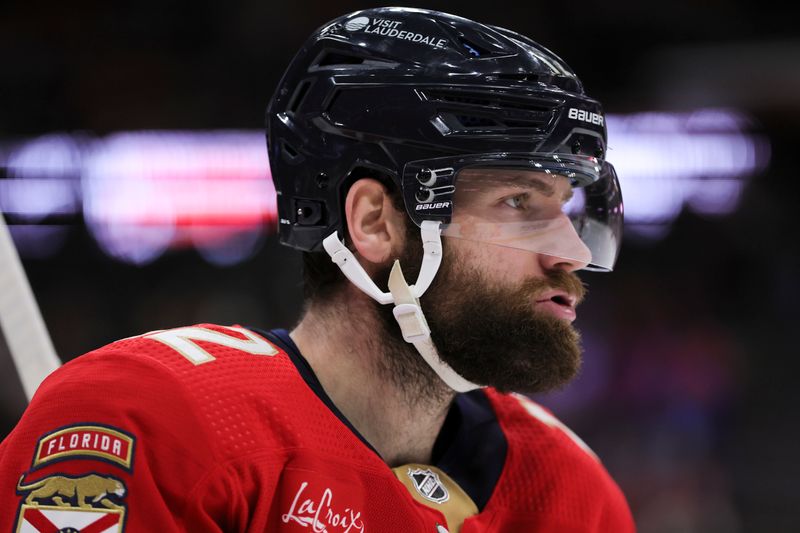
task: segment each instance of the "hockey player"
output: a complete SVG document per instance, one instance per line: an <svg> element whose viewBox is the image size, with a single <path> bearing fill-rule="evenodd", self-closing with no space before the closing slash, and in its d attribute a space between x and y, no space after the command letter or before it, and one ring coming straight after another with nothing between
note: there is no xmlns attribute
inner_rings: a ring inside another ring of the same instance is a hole
<svg viewBox="0 0 800 533"><path fill-rule="evenodd" d="M562 60L532 40L511 31L433 11L383 7L345 15L316 30L293 60L267 109L268 150L278 198L280 241L304 252L307 310L293 332L207 324L153 332L119 341L71 361L44 382L17 427L0 447L0 531L383 532L629 532L634 528L625 498L591 450L547 411L518 393L544 391L567 382L579 368L580 346L572 322L584 290L574 272L583 268L611 270L618 252L622 218L621 196L613 168L605 161L606 133L601 105L586 96L578 78Z"/></svg>

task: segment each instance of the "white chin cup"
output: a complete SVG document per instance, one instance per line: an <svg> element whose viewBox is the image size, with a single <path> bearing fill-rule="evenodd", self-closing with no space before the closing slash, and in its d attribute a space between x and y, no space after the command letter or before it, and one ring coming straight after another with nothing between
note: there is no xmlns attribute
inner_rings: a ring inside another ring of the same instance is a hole
<svg viewBox="0 0 800 533"><path fill-rule="evenodd" d="M424 253L419 276L415 285L409 286L404 278L399 261L395 261L391 271L388 285L391 292L382 292L358 262L352 253L339 239L336 231L323 240L323 247L347 278L363 292L381 304L395 304L393 311L405 341L413 344L422 357L442 381L456 392L464 392L480 388L479 385L467 381L441 360L430 336L430 330L418 300L430 286L441 264L442 253L440 221L422 221L421 230Z"/></svg>

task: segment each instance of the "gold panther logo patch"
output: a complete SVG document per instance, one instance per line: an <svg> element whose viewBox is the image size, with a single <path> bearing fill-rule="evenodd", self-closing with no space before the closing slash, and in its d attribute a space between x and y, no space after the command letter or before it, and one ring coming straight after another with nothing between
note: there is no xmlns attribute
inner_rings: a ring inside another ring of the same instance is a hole
<svg viewBox="0 0 800 533"><path fill-rule="evenodd" d="M16 532L68 531L72 533L78 533L85 530L100 533L114 533L121 532L124 524L125 506L123 499L128 491L125 484L117 478L95 474L74 477L63 475L53 475L34 482L24 483L24 473L17 483L17 492L24 496L19 515Z"/></svg>
<svg viewBox="0 0 800 533"><path fill-rule="evenodd" d="M44 500L51 499L58 507L67 507L92 508L95 504L99 504L109 509L122 509L123 507L110 500L108 496L124 497L126 493L126 488L123 482L113 477L106 477L93 474L75 478L64 476L52 476L30 484L23 485L24 474L20 479L16 487L19 493L28 492L25 503L35 505L40 504Z"/></svg>

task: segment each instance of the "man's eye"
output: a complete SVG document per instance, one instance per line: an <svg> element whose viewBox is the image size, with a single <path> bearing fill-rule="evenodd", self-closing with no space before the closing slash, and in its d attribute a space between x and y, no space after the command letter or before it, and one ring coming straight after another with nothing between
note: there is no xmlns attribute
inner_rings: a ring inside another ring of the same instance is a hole
<svg viewBox="0 0 800 533"><path fill-rule="evenodd" d="M522 194L511 197L504 200L503 203L515 209L524 209L528 196L527 194Z"/></svg>

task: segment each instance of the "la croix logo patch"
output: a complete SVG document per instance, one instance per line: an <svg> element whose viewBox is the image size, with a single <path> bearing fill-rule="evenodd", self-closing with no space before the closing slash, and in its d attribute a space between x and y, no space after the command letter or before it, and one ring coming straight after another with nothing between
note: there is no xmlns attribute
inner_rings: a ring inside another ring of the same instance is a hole
<svg viewBox="0 0 800 533"><path fill-rule="evenodd" d="M17 493L23 496L24 500L19 510L15 533L123 533L126 508L123 499L127 493L127 488L123 482L115 477L95 474L88 474L83 476L52 475L36 481L25 481L25 475L21 476L17 485Z"/></svg>
<svg viewBox="0 0 800 533"><path fill-rule="evenodd" d="M135 440L133 436L119 429L97 424L81 424L61 428L42 436L39 440L33 461L32 468L36 468L55 461L70 458L81 458L98 459L118 465L129 471L132 467Z"/></svg>
<svg viewBox="0 0 800 533"><path fill-rule="evenodd" d="M295 523L305 528L311 528L313 532L321 532L334 533L338 531L345 533L352 533L362 532L366 531L360 511L350 507L342 508L334 499L334 494L332 488L326 487L320 496L317 491L305 491L309 486L309 482L303 481L296 493L288 511L280 517L285 524Z"/></svg>

